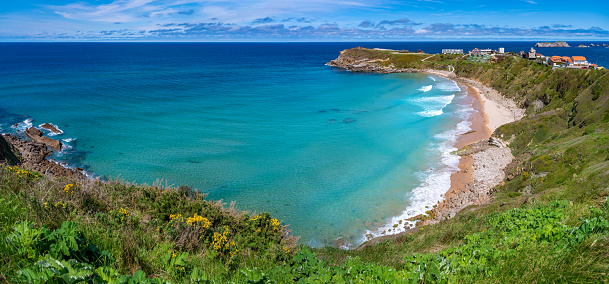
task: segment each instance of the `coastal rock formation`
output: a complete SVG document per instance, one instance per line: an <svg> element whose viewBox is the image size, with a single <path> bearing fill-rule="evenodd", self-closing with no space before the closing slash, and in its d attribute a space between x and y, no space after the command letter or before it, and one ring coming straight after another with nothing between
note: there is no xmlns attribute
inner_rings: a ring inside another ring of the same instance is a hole
<svg viewBox="0 0 609 284"><path fill-rule="evenodd" d="M417 73L422 71L418 69L404 68L395 68L392 64L384 65L385 61L380 59L358 58L351 56L346 53L350 50L342 50L338 58L326 63L326 65L345 69L352 72L360 72L381 73L385 74L392 73ZM358 48L353 48L356 50L364 50L360 47Z"/></svg>
<svg viewBox="0 0 609 284"><path fill-rule="evenodd" d="M536 43L535 47L570 47L566 42L560 41L556 41L558 42L548 42Z"/></svg>
<svg viewBox="0 0 609 284"><path fill-rule="evenodd" d="M55 134L63 134L63 131L59 129L54 125L49 123L46 123L39 126L42 128L48 130Z"/></svg>
<svg viewBox="0 0 609 284"><path fill-rule="evenodd" d="M52 139L48 137L44 136L42 131L36 128L32 127L26 129L25 134L31 139L35 142L37 142L43 144L52 148L58 151L61 151L62 144L60 141Z"/></svg>
<svg viewBox="0 0 609 284"><path fill-rule="evenodd" d="M54 161L45 160L47 159L45 158L53 152L47 149L47 145L38 142L21 140L6 133L3 137L2 141L6 141L16 148L20 154L22 159L23 160L16 164L27 169L32 170L53 178L66 177L70 179L85 179L87 178L82 169L78 168L74 169L67 168Z"/></svg>

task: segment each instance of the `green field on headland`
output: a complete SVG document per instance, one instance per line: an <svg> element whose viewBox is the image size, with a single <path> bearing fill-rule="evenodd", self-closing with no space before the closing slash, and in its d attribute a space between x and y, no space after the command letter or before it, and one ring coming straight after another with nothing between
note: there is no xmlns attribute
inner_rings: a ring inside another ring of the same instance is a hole
<svg viewBox="0 0 609 284"><path fill-rule="evenodd" d="M231 206L206 199L204 195L188 187L140 186L118 181L104 182L85 180L52 179L22 168L8 165L0 167L0 256L0 283L289 283L293 282L312 283L527 283L536 282L603 283L609 280L609 71L603 70L554 69L528 60L507 56L484 63L471 62L460 55L436 55L365 49L352 49L342 52L349 63L366 62L380 68L402 68L448 70L450 64L458 76L479 81L493 88L526 109L526 116L521 120L499 127L493 135L506 141L516 158L506 169L507 177L494 191L494 200L489 204L468 207L453 218L431 226L420 227L406 234L380 239L353 250L326 248L313 249L297 244L296 239L280 221L265 213L250 216ZM7 147L0 143L2 156L8 155Z"/></svg>

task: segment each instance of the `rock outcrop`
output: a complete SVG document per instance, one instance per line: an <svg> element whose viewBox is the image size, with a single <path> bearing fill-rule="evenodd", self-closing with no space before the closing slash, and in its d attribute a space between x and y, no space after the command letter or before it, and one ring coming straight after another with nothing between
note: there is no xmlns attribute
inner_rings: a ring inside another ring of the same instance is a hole
<svg viewBox="0 0 609 284"><path fill-rule="evenodd" d="M338 58L326 63L326 65L345 69L352 72L358 72L381 73L385 74L392 73L417 73L422 71L418 69L404 68L397 68L390 64L385 66L386 60L378 59L360 58L356 58L351 56L346 52L349 50L342 50Z"/></svg>
<svg viewBox="0 0 609 284"><path fill-rule="evenodd" d="M570 47L566 42L560 41L556 41L558 42L548 42L536 43L535 47Z"/></svg>
<svg viewBox="0 0 609 284"><path fill-rule="evenodd" d="M63 131L59 129L54 125L49 123L46 123L39 126L42 128L48 130L55 134L63 134Z"/></svg>
<svg viewBox="0 0 609 284"><path fill-rule="evenodd" d="M40 143L52 148L58 151L61 151L62 144L60 141L52 139L43 135L44 133L40 130L36 128L32 127L26 129L25 133L32 141Z"/></svg>
<svg viewBox="0 0 609 284"><path fill-rule="evenodd" d="M16 165L18 165L27 169L32 170L53 178L66 177L69 179L86 179L86 176L81 168L72 169L65 167L54 161L45 160L47 159L45 158L53 152L47 149L47 145L38 142L21 140L16 137L6 134L5 134L0 141L4 141L7 142L16 148L20 153L22 160Z"/></svg>

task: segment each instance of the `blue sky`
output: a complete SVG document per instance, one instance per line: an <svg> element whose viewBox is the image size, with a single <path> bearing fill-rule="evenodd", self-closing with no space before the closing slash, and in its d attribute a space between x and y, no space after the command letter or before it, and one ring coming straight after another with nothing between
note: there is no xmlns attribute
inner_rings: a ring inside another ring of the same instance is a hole
<svg viewBox="0 0 609 284"><path fill-rule="evenodd" d="M0 41L85 41L89 40L152 41L342 41L447 40L578 40L609 40L609 5L607 0L598 0L579 2L556 0L481 1L463 0L351 0L335 1L313 0L207 0L5 0L0 2Z"/></svg>

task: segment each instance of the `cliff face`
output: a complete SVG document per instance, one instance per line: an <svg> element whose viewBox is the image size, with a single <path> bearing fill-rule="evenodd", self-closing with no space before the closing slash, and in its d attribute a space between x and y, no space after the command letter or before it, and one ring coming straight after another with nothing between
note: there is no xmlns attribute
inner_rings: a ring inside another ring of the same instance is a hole
<svg viewBox="0 0 609 284"><path fill-rule="evenodd" d="M553 43L551 42L538 43L534 46L537 47L570 47L566 42L560 41L558 41Z"/></svg>
<svg viewBox="0 0 609 284"><path fill-rule="evenodd" d="M390 73L412 73L421 72L421 70L409 68L397 68L390 62L389 58L379 58L376 54L367 52L369 49L359 48L349 49L341 51L339 57L327 63L326 65L343 68L349 71L356 72Z"/></svg>
<svg viewBox="0 0 609 284"><path fill-rule="evenodd" d="M2 135L0 135L0 164L4 164L5 163L11 165L15 165L19 163L20 162L18 157L17 156L13 151L12 146L4 139Z"/></svg>

